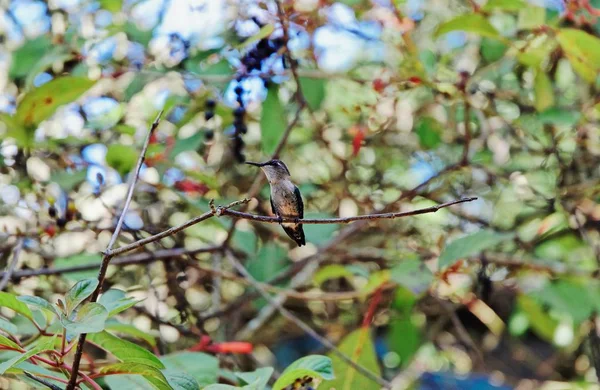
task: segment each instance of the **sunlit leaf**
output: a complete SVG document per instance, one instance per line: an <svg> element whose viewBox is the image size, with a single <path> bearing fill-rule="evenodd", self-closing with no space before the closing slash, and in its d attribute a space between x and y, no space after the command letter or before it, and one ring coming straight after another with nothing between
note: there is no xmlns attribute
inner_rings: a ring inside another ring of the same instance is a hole
<svg viewBox="0 0 600 390"><path fill-rule="evenodd" d="M556 37L564 53L576 72L587 82L592 83L596 81L600 68L600 39L581 30L569 28L565 28L558 30Z"/></svg>
<svg viewBox="0 0 600 390"><path fill-rule="evenodd" d="M253 43L265 38L269 37L275 29L274 25L270 24L265 24L267 25L262 26L258 32L252 36L248 38L241 43L235 46L238 49L240 49L248 46Z"/></svg>
<svg viewBox="0 0 600 390"><path fill-rule="evenodd" d="M518 11L523 8L527 6L526 2L522 0L488 0L485 4L482 9L485 11L499 10L506 11Z"/></svg>
<svg viewBox="0 0 600 390"><path fill-rule="evenodd" d="M350 357L356 363L368 370L377 376L381 376L381 370L378 363L374 345L371 336L369 328L361 328L352 332L345 337L338 346L340 351ZM344 389L379 390L381 387L378 383L358 372L335 354L331 353L328 355L332 358L333 369L336 375L335 379L326 381L321 386L327 389L333 388L338 389Z"/></svg>
<svg viewBox="0 0 600 390"><path fill-rule="evenodd" d="M11 67L9 73L9 78L18 78L26 76L31 73L41 57L43 57L45 52L49 51L52 47L52 43L48 36L45 35L41 35L36 38L27 41L20 47L12 53Z"/></svg>
<svg viewBox="0 0 600 390"><path fill-rule="evenodd" d="M440 144L441 140L442 126L438 121L431 117L425 116L426 117L421 117L415 126L415 131L419 139L419 143L423 149L430 149L434 148Z"/></svg>
<svg viewBox="0 0 600 390"><path fill-rule="evenodd" d="M131 146L120 144L111 144L108 148L106 156L106 161L110 166L116 170L122 175L128 173L135 165L138 158L138 152Z"/></svg>
<svg viewBox="0 0 600 390"><path fill-rule="evenodd" d="M30 349L23 353L15 356L12 358L1 363L0 366L0 375L3 375L7 370L16 365L44 351L55 349L54 348L56 337L57 336L49 337L42 336L39 340L32 345Z"/></svg>
<svg viewBox="0 0 600 390"><path fill-rule="evenodd" d="M439 25L434 33L434 37L438 37L447 33L454 31L462 31L470 33L474 33L485 37L494 38L500 37L499 33L482 14L469 14L465 15L461 15Z"/></svg>
<svg viewBox="0 0 600 390"><path fill-rule="evenodd" d="M167 369L183 371L189 374L197 381L200 386L208 385L217 381L217 377L219 370L219 361L216 357L200 352L195 352L183 351L162 356L160 359L164 364Z"/></svg>
<svg viewBox="0 0 600 390"><path fill-rule="evenodd" d="M117 363L105 366L99 369L100 374L112 376L115 375L141 375L159 390L170 390L172 389L164 375L159 368L141 363L137 362L123 362L121 363ZM112 388L110 379L107 381Z"/></svg>
<svg viewBox="0 0 600 390"><path fill-rule="evenodd" d="M104 9L112 13L114 13L118 12L122 9L123 3L122 5L122 0L99 0L100 6Z"/></svg>
<svg viewBox="0 0 600 390"><path fill-rule="evenodd" d="M323 267L316 272L313 277L313 281L315 285L320 286L326 281L332 279L345 278L351 280L353 273L346 267L342 265L338 264L332 264Z"/></svg>
<svg viewBox="0 0 600 390"><path fill-rule="evenodd" d="M98 333L89 334L87 339L99 347L113 355L118 359L124 362L138 363L160 369L165 368L164 364L151 352L135 344L117 337L106 331L103 331Z"/></svg>
<svg viewBox="0 0 600 390"><path fill-rule="evenodd" d="M305 376L314 377L327 380L335 378L332 364L332 360L328 357L320 355L310 355L297 360L289 366L286 369L278 379L273 386L273 390L280 390L293 383L298 378L302 378Z"/></svg>
<svg viewBox="0 0 600 390"><path fill-rule="evenodd" d="M0 334L0 350L4 348L1 347L3 347L15 350L21 351L22 349L18 344L4 336Z"/></svg>
<svg viewBox="0 0 600 390"><path fill-rule="evenodd" d="M10 309L26 317L31 320L33 320L33 315L31 311L26 304L17 299L15 295L8 293L4 292L0 292L0 307L5 307Z"/></svg>
<svg viewBox="0 0 600 390"><path fill-rule="evenodd" d="M55 113L60 106L73 102L81 96L94 85L96 81L81 77L74 77L66 76L57 78L34 89L27 93L19 103L17 109L15 116L18 122L25 126L35 126Z"/></svg>
<svg viewBox="0 0 600 390"><path fill-rule="evenodd" d="M534 81L534 105L537 111L541 112L553 106L554 104L554 95L553 86L549 76L544 72L539 69L536 73Z"/></svg>
<svg viewBox="0 0 600 390"><path fill-rule="evenodd" d="M266 388L268 382L274 370L270 367L263 367L265 368L260 368L252 372L236 373L236 376L244 381L247 385L251 384L257 386L258 389L262 389Z"/></svg>
<svg viewBox="0 0 600 390"><path fill-rule="evenodd" d="M155 347L157 344L156 339L151 333L141 330L135 326L130 324L121 323L115 320L105 323L105 329L114 333L117 333L133 337L147 342L150 346Z"/></svg>

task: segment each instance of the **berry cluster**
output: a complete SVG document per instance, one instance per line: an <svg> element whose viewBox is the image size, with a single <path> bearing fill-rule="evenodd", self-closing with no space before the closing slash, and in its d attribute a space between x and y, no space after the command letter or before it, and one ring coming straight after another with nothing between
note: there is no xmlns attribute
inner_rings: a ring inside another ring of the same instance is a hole
<svg viewBox="0 0 600 390"><path fill-rule="evenodd" d="M281 37L271 39L267 37L262 39L249 51L242 57L241 62L245 66L248 73L254 70L261 70L263 61L279 51L284 44L283 38ZM265 25L256 18L251 19L261 28Z"/></svg>
<svg viewBox="0 0 600 390"><path fill-rule="evenodd" d="M63 228L66 226L67 222L81 218L81 214L77 209L74 202L68 199L67 206L65 211L64 216L59 216L56 208L52 203L48 209L48 213L51 218L56 220L56 224L59 228Z"/></svg>
<svg viewBox="0 0 600 390"><path fill-rule="evenodd" d="M313 383L313 378L309 376L305 376L302 378L297 378L294 382L294 383L285 387L285 390L314 390Z"/></svg>
<svg viewBox="0 0 600 390"><path fill-rule="evenodd" d="M238 108L234 112L234 119L233 152L235 157L237 161L241 163L245 161L245 157L243 153L244 143L241 135L247 133L247 128L244 119L246 111L244 105L243 96L244 90L242 86L238 84L235 88L236 99L238 103Z"/></svg>

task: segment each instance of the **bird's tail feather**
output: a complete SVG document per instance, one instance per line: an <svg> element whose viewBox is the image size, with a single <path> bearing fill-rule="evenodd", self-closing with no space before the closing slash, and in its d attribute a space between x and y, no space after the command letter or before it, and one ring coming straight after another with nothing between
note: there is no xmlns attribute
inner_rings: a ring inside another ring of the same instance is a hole
<svg viewBox="0 0 600 390"><path fill-rule="evenodd" d="M302 225L299 224L295 226L283 226L283 228L287 235L299 245L297 246L302 246L306 244L305 239L305 237Z"/></svg>

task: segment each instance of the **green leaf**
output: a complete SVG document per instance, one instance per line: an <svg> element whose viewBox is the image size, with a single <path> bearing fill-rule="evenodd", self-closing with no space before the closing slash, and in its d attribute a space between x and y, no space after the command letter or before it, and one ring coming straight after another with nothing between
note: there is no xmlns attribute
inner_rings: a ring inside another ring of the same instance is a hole
<svg viewBox="0 0 600 390"><path fill-rule="evenodd" d="M88 335L88 340L113 355L118 359L124 362L137 363L151 366L160 369L165 368L164 364L153 354L145 349L135 344L119 338L106 331L101 332Z"/></svg>
<svg viewBox="0 0 600 390"><path fill-rule="evenodd" d="M473 256L478 254L482 251L492 248L502 242L514 238L514 233L501 233L490 230L481 230L477 232L454 240L450 243L446 245L439 258L438 263L439 269L443 269L451 265L458 259Z"/></svg>
<svg viewBox="0 0 600 390"><path fill-rule="evenodd" d="M108 317L108 311L103 305L93 302L89 302L84 304L78 309L68 318L61 316L61 322L68 331L74 334L89 333L96 333L104 330L105 321Z"/></svg>
<svg viewBox="0 0 600 390"><path fill-rule="evenodd" d="M441 140L442 126L438 121L431 117L426 116L420 118L415 126L415 131L419 139L420 144L422 148L426 150L434 148L440 144Z"/></svg>
<svg viewBox="0 0 600 390"><path fill-rule="evenodd" d="M558 325L558 321L550 317L534 299L525 295L519 295L517 299L517 304L519 311L525 314L529 321L531 327L536 334L547 341L553 341L555 331Z"/></svg>
<svg viewBox="0 0 600 390"><path fill-rule="evenodd" d="M55 260L53 265L58 269L93 264L98 264L97 268L89 270L63 274L68 279L74 281L78 281L85 278L92 278L96 276L100 267L101 255L96 253L92 254L88 253L84 253L64 258L59 258Z"/></svg>
<svg viewBox="0 0 600 390"><path fill-rule="evenodd" d="M302 91L308 105L312 110L318 110L326 96L326 80L322 78L299 77L299 80Z"/></svg>
<svg viewBox="0 0 600 390"><path fill-rule="evenodd" d="M38 376L45 376L45 380L49 381L60 388L64 388L64 383L48 378L48 376L55 377L67 380L69 379L64 374L60 372L52 371L40 365L35 365L27 361L24 361L12 367L7 373L11 373L20 374L19 379L25 381L36 388L40 388L47 389L47 387L40 387L39 383L32 380L24 375L24 372L28 372L34 374L38 374Z"/></svg>
<svg viewBox="0 0 600 390"><path fill-rule="evenodd" d="M64 170L56 172L51 175L50 181L58 184L64 191L68 192L87 179L87 170L83 169L77 171L71 172Z"/></svg>
<svg viewBox="0 0 600 390"><path fill-rule="evenodd" d="M271 155L275 150L280 138L284 132L287 124L284 110L278 95L279 86L275 84L271 84L268 89L266 98L263 103L260 123L261 131L261 142L262 150L265 155Z"/></svg>
<svg viewBox="0 0 600 390"><path fill-rule="evenodd" d="M108 312L108 316L111 317L133 306L137 303L142 301L131 297L127 297L125 292L121 290L115 289L109 289L100 296L98 302L106 308Z"/></svg>
<svg viewBox="0 0 600 390"><path fill-rule="evenodd" d="M303 225L307 242L313 243L315 245L320 245L328 242L335 232L339 229L340 225L338 224L310 224L308 225ZM310 212L305 214L305 218L332 218L332 215L325 213L318 213Z"/></svg>
<svg viewBox="0 0 600 390"><path fill-rule="evenodd" d="M482 36L490 38L499 38L500 34L499 33L482 14L469 14L465 15L462 15L443 23L438 26L434 34L434 37L438 37L447 33L454 31L462 31L470 33L475 33Z"/></svg>
<svg viewBox="0 0 600 390"><path fill-rule="evenodd" d="M57 307L46 300L40 297L34 296L19 296L17 299L24 303L46 311L57 316L60 316L60 313Z"/></svg>
<svg viewBox="0 0 600 390"><path fill-rule="evenodd" d="M172 370L184 371L192 376L197 381L200 386L205 386L216 382L219 369L219 360L213 356L199 352L181 351L183 352L172 353L161 357L160 359L164 364L167 369Z"/></svg>
<svg viewBox="0 0 600 390"><path fill-rule="evenodd" d="M150 384L150 382L140 375L128 375L124 374L122 375L113 375L107 376L103 378L105 382L110 388L112 390L134 389L137 390L156 390L156 387Z"/></svg>
<svg viewBox="0 0 600 390"><path fill-rule="evenodd" d="M9 334L15 334L19 331L16 325L2 318L0 318L0 330L2 330Z"/></svg>
<svg viewBox="0 0 600 390"><path fill-rule="evenodd" d="M19 345L6 337L0 334L0 351L2 348L1 347L7 347L14 350L21 351L22 349Z"/></svg>
<svg viewBox="0 0 600 390"><path fill-rule="evenodd" d="M546 12L545 8L530 5L522 8L519 12L518 17L518 28L521 30L530 30L538 28L546 23Z"/></svg>
<svg viewBox="0 0 600 390"><path fill-rule="evenodd" d="M99 0L100 6L102 8L112 13L114 13L119 12L122 8L122 0Z"/></svg>
<svg viewBox="0 0 600 390"><path fill-rule="evenodd" d="M401 368L407 366L410 362L412 358L421 346L421 332L413 322L409 316L401 318L395 318L390 321L389 326L389 331L387 335L388 344L391 351L395 352L399 355Z"/></svg>
<svg viewBox="0 0 600 390"><path fill-rule="evenodd" d="M122 175L128 173L135 165L138 158L138 154L135 149L131 146L120 144L111 144L108 148L106 156L106 160L107 164L116 170Z"/></svg>
<svg viewBox="0 0 600 390"><path fill-rule="evenodd" d="M52 66L57 63L63 63L72 59L74 55L68 51L68 49L64 46L55 46L34 64L30 72L26 75L25 84L26 90L31 89L34 85L35 78L41 73L45 71ZM36 53L36 55L40 55Z"/></svg>
<svg viewBox="0 0 600 390"><path fill-rule="evenodd" d="M31 73L41 57L53 47L52 43L48 36L42 35L26 42L19 48L12 53L11 67L9 73L9 78L12 79L20 78L26 76Z"/></svg>
<svg viewBox="0 0 600 390"><path fill-rule="evenodd" d="M65 297L66 305L66 312L68 316L77 306L91 295L95 291L98 286L98 279L85 279L78 282L68 291Z"/></svg>
<svg viewBox="0 0 600 390"><path fill-rule="evenodd" d="M6 137L15 139L18 145L22 147L27 147L31 146L33 142L34 132L22 126L14 117L4 113L0 113L0 122L4 123L7 129Z"/></svg>
<svg viewBox="0 0 600 390"><path fill-rule="evenodd" d="M251 258L246 264L246 267L248 271L257 281L262 282L269 280L272 276L277 274L289 265L289 261L287 258L287 250L282 246L272 242L267 242L260 250L256 256Z"/></svg>
<svg viewBox="0 0 600 390"><path fill-rule="evenodd" d="M53 115L60 106L73 102L91 88L96 82L96 81L81 77L71 77L67 76L57 78L37 88L32 90L25 95L18 105L15 117L23 126L37 126L39 123Z"/></svg>
<svg viewBox="0 0 600 390"><path fill-rule="evenodd" d="M3 375L7 370L16 365L44 351L53 350L55 345L56 335L52 337L42 337L27 351L1 363L0 366L0 375Z"/></svg>
<svg viewBox="0 0 600 390"><path fill-rule="evenodd" d="M351 280L354 274L346 267L342 265L338 264L332 264L323 267L318 270L313 277L313 281L315 285L320 286L326 281L332 279L345 278Z"/></svg>
<svg viewBox="0 0 600 390"><path fill-rule="evenodd" d="M540 112L546 110L554 105L554 94L552 82L547 74L541 70L537 70L534 81L534 105L537 111Z"/></svg>
<svg viewBox="0 0 600 390"><path fill-rule="evenodd" d="M556 37L564 53L576 72L587 82L592 83L596 81L600 68L600 39L585 32L578 29L564 28L558 30Z"/></svg>
<svg viewBox="0 0 600 390"><path fill-rule="evenodd" d="M240 49L248 46L253 43L270 36L274 30L274 25L270 24L269 24L262 26L258 32L254 35L248 38L239 44L234 46L235 48Z"/></svg>
<svg viewBox="0 0 600 390"><path fill-rule="evenodd" d="M555 310L569 315L577 325L588 319L592 314L595 309L595 297L591 297L589 287L572 281L564 280L560 280L555 283L548 283L542 290L537 293L531 294L541 302L545 303Z"/></svg>
<svg viewBox="0 0 600 390"><path fill-rule="evenodd" d="M252 372L235 373L236 376L244 381L247 385L251 385L256 386L257 389L263 389L267 388L267 384L274 370L272 367L263 367L265 368L260 368Z"/></svg>
<svg viewBox="0 0 600 390"><path fill-rule="evenodd" d="M141 375L153 385L156 389L163 390L170 390L172 389L163 373L156 367L141 363L127 362L113 364L100 368L99 373L107 376L118 375ZM117 387L112 385L108 379L108 382L112 389L116 389ZM110 377L105 378L109 379Z"/></svg>
<svg viewBox="0 0 600 390"><path fill-rule="evenodd" d="M504 11L518 11L529 5L522 0L488 0L482 9L487 12L498 9Z"/></svg>
<svg viewBox="0 0 600 390"><path fill-rule="evenodd" d="M391 279L412 292L417 295L419 295L428 290L434 279L434 276L424 263L418 259L408 259L401 262L391 270Z"/></svg>
<svg viewBox="0 0 600 390"><path fill-rule="evenodd" d="M315 377L321 379L330 380L335 378L332 363L332 359L328 357L320 355L310 355L297 360L288 366L273 386L273 390L280 390L293 383L297 378L301 378L305 376Z"/></svg>
<svg viewBox="0 0 600 390"><path fill-rule="evenodd" d="M353 361L380 377L381 373L370 332L368 328L360 328L350 333L343 339L338 347L340 351L351 357ZM378 390L382 387L372 380L359 373L352 367L335 355L330 353L332 359L334 372L337 374L335 380L331 380L323 383L322 386L327 389L333 388L341 390L348 389L373 390Z"/></svg>
<svg viewBox="0 0 600 390"><path fill-rule="evenodd" d="M552 108L538 114L537 117L543 124L549 124L559 126L573 126L577 124L581 118L581 113L576 111L554 108Z"/></svg>
<svg viewBox="0 0 600 390"><path fill-rule="evenodd" d="M488 62L494 62L500 60L504 55L509 46L503 42L491 38L483 37L481 41L481 53L483 58Z"/></svg>
<svg viewBox="0 0 600 390"><path fill-rule="evenodd" d="M26 304L18 300L16 296L12 294L4 292L0 292L0 307L5 307L11 309L16 312L26 317L31 320L33 320L33 315L31 311Z"/></svg>
<svg viewBox="0 0 600 390"><path fill-rule="evenodd" d="M204 140L204 133L199 131L195 134L189 137L181 139L177 139L170 154L170 158L172 159L181 153L188 151L194 151L198 150L201 145L203 144Z"/></svg>
<svg viewBox="0 0 600 390"><path fill-rule="evenodd" d="M235 71L231 64L227 60L223 59L213 64L196 63L189 61L185 61L184 66L186 70L197 75L206 76L221 76L225 77L228 76L233 75Z"/></svg>
<svg viewBox="0 0 600 390"><path fill-rule="evenodd" d="M166 369L162 371L170 387L174 390L198 390L199 386L196 380L192 376L185 372ZM155 381L150 381L153 383Z"/></svg>
<svg viewBox="0 0 600 390"><path fill-rule="evenodd" d="M153 347L157 345L155 337L151 334L145 331L143 331L134 326L135 325L121 323L115 320L111 320L105 324L105 329L112 331L115 333L119 333L143 340Z"/></svg>

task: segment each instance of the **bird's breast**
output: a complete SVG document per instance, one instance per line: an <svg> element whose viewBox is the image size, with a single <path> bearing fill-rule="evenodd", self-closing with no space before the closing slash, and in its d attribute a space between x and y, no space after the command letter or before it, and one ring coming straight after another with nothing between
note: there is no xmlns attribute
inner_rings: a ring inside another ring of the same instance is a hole
<svg viewBox="0 0 600 390"><path fill-rule="evenodd" d="M299 205L294 192L295 186L291 183L279 183L276 185L272 185L271 190L271 194L272 200L276 207L279 211L282 216L299 216Z"/></svg>

